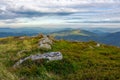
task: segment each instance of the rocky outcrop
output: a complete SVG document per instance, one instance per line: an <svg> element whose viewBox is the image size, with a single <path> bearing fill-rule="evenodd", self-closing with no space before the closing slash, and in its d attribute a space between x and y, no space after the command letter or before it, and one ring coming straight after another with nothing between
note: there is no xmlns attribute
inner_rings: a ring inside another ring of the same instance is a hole
<svg viewBox="0 0 120 80"><path fill-rule="evenodd" d="M16 67L23 63L25 61L29 59L31 59L33 61L43 59L47 59L48 61L57 60L61 60L63 57L61 52L49 52L51 53L38 54L29 56L23 59L21 59L17 62L15 63L13 67L15 68Z"/></svg>
<svg viewBox="0 0 120 80"><path fill-rule="evenodd" d="M53 48L51 46L53 42L52 41L50 38L45 35L44 35L42 39L40 39L39 44L39 48L49 49Z"/></svg>

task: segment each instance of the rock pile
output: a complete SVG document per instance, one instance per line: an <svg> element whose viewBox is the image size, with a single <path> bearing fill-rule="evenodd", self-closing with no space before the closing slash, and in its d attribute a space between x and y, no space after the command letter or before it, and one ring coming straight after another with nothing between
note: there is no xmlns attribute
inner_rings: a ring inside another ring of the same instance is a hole
<svg viewBox="0 0 120 80"><path fill-rule="evenodd" d="M49 39L45 34L41 40L40 40L39 44L39 48L49 49L53 48L51 46L53 42L51 41L53 40Z"/></svg>
<svg viewBox="0 0 120 80"><path fill-rule="evenodd" d="M63 57L61 53L62 52L49 52L51 53L38 54L29 56L23 59L20 59L17 63L16 61L16 65L15 63L13 67L14 67L14 68L18 66L24 62L25 61L29 59L31 59L33 61L43 59L47 59L48 61L57 60L61 60Z"/></svg>

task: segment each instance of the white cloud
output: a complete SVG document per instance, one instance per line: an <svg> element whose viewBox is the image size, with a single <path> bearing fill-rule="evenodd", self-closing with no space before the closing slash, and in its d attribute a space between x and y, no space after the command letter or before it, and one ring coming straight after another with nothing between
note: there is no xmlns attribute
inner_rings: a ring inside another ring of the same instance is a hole
<svg viewBox="0 0 120 80"><path fill-rule="evenodd" d="M119 13L120 13L119 7L120 9L120 0L0 0L0 26L11 25L31 25L31 24L33 25L37 24L38 25L48 24L55 25L68 25L68 23L64 23L72 19L74 21L82 21L80 22L89 21L100 21L109 20L113 21L120 20L119 17L120 17ZM74 23L74 24L80 25L82 24L80 23Z"/></svg>
<svg viewBox="0 0 120 80"><path fill-rule="evenodd" d="M43 12L55 12L66 11L71 12L69 11L74 12L79 11L79 9L77 10L74 8L68 8L69 6L73 6L86 4L97 3L115 3L120 1L118 0L0 0L1 4L0 5L2 5L2 10L3 8L5 9L18 11L16 10L20 11L18 10L33 10Z"/></svg>

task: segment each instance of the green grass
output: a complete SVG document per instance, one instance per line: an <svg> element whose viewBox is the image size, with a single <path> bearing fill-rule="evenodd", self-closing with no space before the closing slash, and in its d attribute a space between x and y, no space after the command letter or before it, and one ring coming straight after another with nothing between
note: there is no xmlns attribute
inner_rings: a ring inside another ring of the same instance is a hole
<svg viewBox="0 0 120 80"><path fill-rule="evenodd" d="M96 45L97 43L93 41L87 42L71 42L63 40L55 41L54 42L53 46L52 44L52 49L50 50L39 49L38 46L38 41L39 41L41 37L32 38L26 37L26 38L22 40L18 38L13 37L10 37L6 38L0 38L0 80L45 80L120 80L120 48L119 48L112 46L108 46L103 44L102 43L100 47L96 47ZM47 62L44 60L40 60L34 61L28 60L22 64L21 64L19 68L14 69L13 66L17 60L18 61L21 58L23 58L32 54L36 54L41 53L41 54L45 52L50 52L52 51L60 51L63 55L63 60ZM20 54L17 53L22 50L27 50L27 51Z"/></svg>

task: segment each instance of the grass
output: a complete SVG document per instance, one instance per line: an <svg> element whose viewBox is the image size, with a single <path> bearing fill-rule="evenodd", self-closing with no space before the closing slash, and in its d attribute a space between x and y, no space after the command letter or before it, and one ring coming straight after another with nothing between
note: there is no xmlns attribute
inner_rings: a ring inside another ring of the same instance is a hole
<svg viewBox="0 0 120 80"><path fill-rule="evenodd" d="M21 40L21 39L14 37L0 38L0 80L120 80L120 48L115 47L102 44L101 45L100 47L96 47L97 43L93 41L87 42L71 42L63 40L55 41L57 40L55 40L51 50L43 50L38 48L38 43L41 37L38 36L38 37L33 38L29 37L25 37L25 38ZM32 54L36 54L41 53L50 52L52 51L60 51L63 55L64 56L63 60L57 61L46 62L45 60L40 60L34 61L28 60L21 65L20 66L20 67L15 69L12 67L15 63L17 61L21 58L28 56ZM20 54L17 53L22 50L27 50L27 51Z"/></svg>

